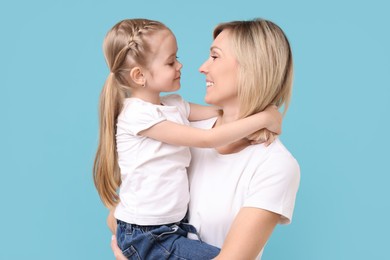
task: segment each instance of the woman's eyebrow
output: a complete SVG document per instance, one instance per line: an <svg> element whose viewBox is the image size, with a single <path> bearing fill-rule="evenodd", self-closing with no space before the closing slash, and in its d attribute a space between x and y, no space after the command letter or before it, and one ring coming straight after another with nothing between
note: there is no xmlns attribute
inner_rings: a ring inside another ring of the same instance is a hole
<svg viewBox="0 0 390 260"><path fill-rule="evenodd" d="M219 47L213 46L211 46L210 49L210 51L217 50L222 51Z"/></svg>

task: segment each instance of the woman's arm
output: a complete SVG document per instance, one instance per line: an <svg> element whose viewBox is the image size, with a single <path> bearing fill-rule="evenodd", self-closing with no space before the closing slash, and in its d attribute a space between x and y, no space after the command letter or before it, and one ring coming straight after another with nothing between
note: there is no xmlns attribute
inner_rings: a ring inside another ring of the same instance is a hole
<svg viewBox="0 0 390 260"><path fill-rule="evenodd" d="M208 119L213 117L217 117L219 114L220 108L212 106L205 106L197 104L191 103L189 103L190 107L189 121L194 121Z"/></svg>
<svg viewBox="0 0 390 260"><path fill-rule="evenodd" d="M220 253L215 259L219 260L230 259L255 259L262 249L271 235L280 218L280 215L263 209L247 207L241 208L234 221L225 240Z"/></svg>
<svg viewBox="0 0 390 260"><path fill-rule="evenodd" d="M107 218L107 224L111 232L111 233L115 235L116 234L116 230L117 226L116 220L114 216L114 212L115 208L111 209Z"/></svg>
<svg viewBox="0 0 390 260"><path fill-rule="evenodd" d="M116 220L114 216L114 210L116 209L111 209L107 218L107 224L109 228L113 235L112 234L111 244L111 248L114 254L116 260L127 260L127 258L123 255L121 250L117 244L116 233L116 229L117 225Z"/></svg>
<svg viewBox="0 0 390 260"><path fill-rule="evenodd" d="M281 215L262 209L245 207L240 210L235 219L226 238L219 255L214 260L235 259L255 259L271 235ZM111 247L117 260L122 260L126 259L118 246L114 235L111 242ZM111 231L116 231L116 222L111 211L107 221Z"/></svg>
<svg viewBox="0 0 390 260"><path fill-rule="evenodd" d="M140 132L139 134L162 142L174 145L208 148L216 147L228 144L241 139L262 128L266 128L273 132L280 133L282 117L280 113L275 106L271 106L264 111L248 117L207 130L201 129L179 124L166 120L154 125L147 129Z"/></svg>
<svg viewBox="0 0 390 260"><path fill-rule="evenodd" d="M116 260L127 260L127 259L123 254L121 250L117 244L117 240L114 234L112 237L111 244L111 248L114 254Z"/></svg>

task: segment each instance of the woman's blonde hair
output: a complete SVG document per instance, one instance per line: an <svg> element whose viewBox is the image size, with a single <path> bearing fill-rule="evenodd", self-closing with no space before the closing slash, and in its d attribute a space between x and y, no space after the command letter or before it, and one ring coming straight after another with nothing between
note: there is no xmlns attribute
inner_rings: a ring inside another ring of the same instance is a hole
<svg viewBox="0 0 390 260"><path fill-rule="evenodd" d="M117 118L122 109L122 105L124 98L128 96L130 92L130 87L136 84L130 79L129 72L135 66L147 67L152 57L151 42L151 37L156 31L165 30L169 30L165 25L159 22L145 19L128 19L119 22L108 32L104 40L103 47L104 54L110 73L105 83L100 95L99 112L99 142L93 168L93 175L95 186L104 204L109 208L113 207L118 203L119 199L117 191L121 183L120 172L117 159L116 138L115 139Z"/></svg>
<svg viewBox="0 0 390 260"><path fill-rule="evenodd" d="M238 79L238 96L240 103L240 119L258 112L262 111L271 104L275 104L279 108L283 106L283 116L288 108L292 91L293 73L293 60L290 45L288 40L281 28L272 22L262 19L255 19L248 21L236 21L219 24L214 30L213 35L214 39L224 30L229 31L229 38L231 45L233 51L239 64ZM273 138L273 134L267 130L260 130L250 139L261 139L266 140Z"/></svg>

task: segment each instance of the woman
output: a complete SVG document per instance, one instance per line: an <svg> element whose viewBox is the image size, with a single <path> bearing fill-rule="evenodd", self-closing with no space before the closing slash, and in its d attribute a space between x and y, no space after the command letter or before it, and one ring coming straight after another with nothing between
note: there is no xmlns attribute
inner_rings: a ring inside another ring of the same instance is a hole
<svg viewBox="0 0 390 260"><path fill-rule="evenodd" d="M192 149L192 161L189 169L191 198L189 208L189 222L196 227L202 240L207 243L222 248L216 259L260 259L264 246L278 223L287 224L291 222L300 176L299 164L277 138L268 148L262 144L250 145L249 139L243 139L237 142L214 149ZM216 118L201 121L193 124L199 128L208 129L231 122L263 110L270 104L274 104L287 110L292 90L293 64L291 51L288 40L281 29L272 22L260 19L250 21L241 21L219 24L214 31L214 41L210 50L210 57L200 68L200 72L205 74L207 90L205 100L209 104L221 107L221 114ZM256 134L262 137L270 138L270 132L262 131ZM116 256L120 255L114 241L112 246Z"/></svg>

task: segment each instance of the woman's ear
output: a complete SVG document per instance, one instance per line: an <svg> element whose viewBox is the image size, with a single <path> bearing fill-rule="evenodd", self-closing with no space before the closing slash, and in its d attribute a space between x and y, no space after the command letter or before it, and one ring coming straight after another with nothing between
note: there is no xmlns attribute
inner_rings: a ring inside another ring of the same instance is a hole
<svg viewBox="0 0 390 260"><path fill-rule="evenodd" d="M146 80L143 73L141 68L139 67L133 67L130 72L130 76L131 80L137 84L137 85L144 86L146 81Z"/></svg>

